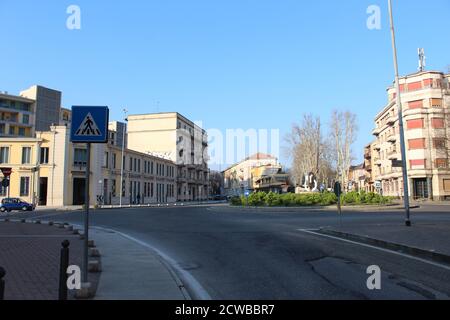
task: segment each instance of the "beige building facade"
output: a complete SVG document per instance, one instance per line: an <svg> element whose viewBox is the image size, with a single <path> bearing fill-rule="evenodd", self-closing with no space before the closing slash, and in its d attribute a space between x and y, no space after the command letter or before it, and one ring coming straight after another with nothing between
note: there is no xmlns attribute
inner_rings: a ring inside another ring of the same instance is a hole
<svg viewBox="0 0 450 320"><path fill-rule="evenodd" d="M70 129L66 126L52 126L50 131L42 132L37 132L35 137L29 138L0 138L0 168L12 168L12 174L10 180L10 188L0 188L0 199L10 196L17 197L40 206L59 206L80 205L84 203L87 148L86 144L74 144L70 142ZM176 201L175 191L176 185L176 167L174 162L131 150L125 149L123 161L121 147L116 145L117 141L110 141L106 144L92 144L91 151L90 197L92 205L119 204L121 181L121 166L124 165L122 189L122 204L143 204L170 203Z"/></svg>
<svg viewBox="0 0 450 320"><path fill-rule="evenodd" d="M223 172L224 180L224 187L225 195L230 196L238 196L242 195L247 191L255 190L255 185L258 180L253 178L253 173L256 173L255 168L270 167L279 167L278 159L270 155L261 153L257 153L230 167Z"/></svg>
<svg viewBox="0 0 450 320"><path fill-rule="evenodd" d="M406 150L406 160L408 172L410 195L415 199L430 199L439 200L450 199L449 139L450 135L449 125L450 93L449 79L450 75L439 72L425 71L406 76L400 79L400 83ZM400 197L404 195L403 188L402 171L400 167L393 166L393 161L401 159L398 117L396 101L396 91L393 86L388 89L388 103L376 117L375 122L376 128L372 131L376 138L371 153L373 164L372 170L376 169L373 182L379 186L379 190L383 195Z"/></svg>
<svg viewBox="0 0 450 320"><path fill-rule="evenodd" d="M154 114L132 115L128 116L128 145L129 149L155 155L159 157L167 158L176 163L177 169L176 175L177 179L177 190L176 194L178 201L188 201L207 200L209 196L208 139L207 133L198 125L180 114L175 112L169 113L160 113Z"/></svg>

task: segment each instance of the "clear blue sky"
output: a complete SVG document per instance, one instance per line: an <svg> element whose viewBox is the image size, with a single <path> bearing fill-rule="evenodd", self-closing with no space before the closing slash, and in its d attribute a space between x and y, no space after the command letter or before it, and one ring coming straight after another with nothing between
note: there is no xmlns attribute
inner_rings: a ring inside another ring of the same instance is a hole
<svg viewBox="0 0 450 320"><path fill-rule="evenodd" d="M302 113L313 112L328 121L331 109L350 110L358 114L360 132L354 151L360 161L364 145L370 142L374 116L386 103L385 88L394 81L386 0L301 1L297 0L135 0L122 1L90 0L56 1L52 0L0 0L0 36L3 44L0 53L0 89L15 94L33 84L39 84L63 91L63 105L109 105L112 111L111 118L119 120L123 105L133 114L160 111L177 111L194 120L203 120L205 128L280 128L282 135L289 132L292 122L300 120ZM450 0L411 1L394 0L398 43L400 71L403 75L417 70L417 47L426 48L428 69L445 71L450 62ZM72 4L81 6L82 30L72 31L66 28L66 8ZM382 8L382 28L379 32L366 29L367 7L373 4Z"/></svg>

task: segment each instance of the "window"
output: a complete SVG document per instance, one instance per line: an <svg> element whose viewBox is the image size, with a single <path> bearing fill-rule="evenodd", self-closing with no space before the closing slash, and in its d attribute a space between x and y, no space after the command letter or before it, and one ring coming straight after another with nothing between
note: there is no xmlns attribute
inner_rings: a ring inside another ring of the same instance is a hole
<svg viewBox="0 0 450 320"><path fill-rule="evenodd" d="M9 147L1 147L0 150L0 162L1 164L5 164L9 163Z"/></svg>
<svg viewBox="0 0 450 320"><path fill-rule="evenodd" d="M107 152L105 152L104 155L103 167L106 168L110 167L109 166L109 153Z"/></svg>
<svg viewBox="0 0 450 320"><path fill-rule="evenodd" d="M0 134L5 134L5 124L0 124Z"/></svg>
<svg viewBox="0 0 450 320"><path fill-rule="evenodd" d="M407 127L410 131L410 129L415 129L424 128L424 120L422 119L416 119L412 120L408 120L407 123Z"/></svg>
<svg viewBox="0 0 450 320"><path fill-rule="evenodd" d="M443 158L445 159L436 159L436 168L443 169L447 168L447 159Z"/></svg>
<svg viewBox="0 0 450 320"><path fill-rule="evenodd" d="M29 187L30 177L21 177L20 180L20 196L29 196Z"/></svg>
<svg viewBox="0 0 450 320"><path fill-rule="evenodd" d="M444 138L434 138L433 140L433 144L435 149L445 149L446 147L446 142Z"/></svg>
<svg viewBox="0 0 450 320"><path fill-rule="evenodd" d="M430 98L430 103L431 107L437 108L441 108L442 106L442 99L440 99L432 98L431 100Z"/></svg>
<svg viewBox="0 0 450 320"><path fill-rule="evenodd" d="M114 152L113 154L112 163L113 161L112 165L113 169L116 169L116 155Z"/></svg>
<svg viewBox="0 0 450 320"><path fill-rule="evenodd" d="M408 102L408 105L409 109L416 109L423 108L423 100L416 100L418 101L414 101Z"/></svg>
<svg viewBox="0 0 450 320"><path fill-rule="evenodd" d="M18 130L18 135L20 136L24 136L26 135L25 128L19 127Z"/></svg>
<svg viewBox="0 0 450 320"><path fill-rule="evenodd" d="M133 159L134 158L130 157L129 162L129 171L132 171L133 169Z"/></svg>
<svg viewBox="0 0 450 320"><path fill-rule="evenodd" d="M426 164L426 160L424 159L419 159L415 160L410 160L410 165L412 169L425 168Z"/></svg>
<svg viewBox="0 0 450 320"><path fill-rule="evenodd" d="M0 196L5 197L7 196L7 188L3 187L0 183Z"/></svg>
<svg viewBox="0 0 450 320"><path fill-rule="evenodd" d="M30 115L24 114L22 120L23 124L29 124L30 117L28 116Z"/></svg>
<svg viewBox="0 0 450 320"><path fill-rule="evenodd" d="M111 186L111 193L112 197L115 197L116 195L116 180L114 179L112 180L111 181L112 185Z"/></svg>
<svg viewBox="0 0 450 320"><path fill-rule="evenodd" d="M40 164L48 164L49 162L49 148L40 148Z"/></svg>
<svg viewBox="0 0 450 320"><path fill-rule="evenodd" d="M425 139L423 138L419 139L412 139L408 140L409 148L409 150L420 149L425 149Z"/></svg>
<svg viewBox="0 0 450 320"><path fill-rule="evenodd" d="M14 126L10 126L9 129L9 134L11 135L15 135L15 127Z"/></svg>
<svg viewBox="0 0 450 320"><path fill-rule="evenodd" d="M406 86L408 86L408 91L414 91L422 89L422 84L419 80L419 82L416 82L410 83Z"/></svg>
<svg viewBox="0 0 450 320"><path fill-rule="evenodd" d="M431 120L432 128L439 129L445 128L445 126L444 119L442 118L432 118Z"/></svg>
<svg viewBox="0 0 450 320"><path fill-rule="evenodd" d="M450 179L444 179L443 181L444 191L449 192L450 192Z"/></svg>
<svg viewBox="0 0 450 320"><path fill-rule="evenodd" d="M78 166L83 167L87 166L87 149L85 149L75 148L74 153L74 166Z"/></svg>
<svg viewBox="0 0 450 320"><path fill-rule="evenodd" d="M23 147L22 150L22 164L30 164L31 162L31 147Z"/></svg>

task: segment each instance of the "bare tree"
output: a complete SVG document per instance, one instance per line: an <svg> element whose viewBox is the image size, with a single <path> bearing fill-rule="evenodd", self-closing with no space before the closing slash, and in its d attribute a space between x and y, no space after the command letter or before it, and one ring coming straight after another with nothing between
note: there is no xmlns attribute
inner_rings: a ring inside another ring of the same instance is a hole
<svg viewBox="0 0 450 320"><path fill-rule="evenodd" d="M320 117L316 117L311 114L304 114L301 123L292 125L292 132L285 138L288 145L287 152L292 161L291 176L292 174L292 182L296 185L300 185L304 176L312 172L315 174L319 182L327 182L329 176L332 171L332 163L330 160L332 155L330 145L326 141L322 132Z"/></svg>
<svg viewBox="0 0 450 320"><path fill-rule="evenodd" d="M352 146L355 142L358 129L356 115L348 111L344 112L334 110L332 114L330 126L330 132L334 142L334 148L336 168L337 170L336 175L336 179L339 180L346 190L345 184L348 180L351 163L353 162Z"/></svg>

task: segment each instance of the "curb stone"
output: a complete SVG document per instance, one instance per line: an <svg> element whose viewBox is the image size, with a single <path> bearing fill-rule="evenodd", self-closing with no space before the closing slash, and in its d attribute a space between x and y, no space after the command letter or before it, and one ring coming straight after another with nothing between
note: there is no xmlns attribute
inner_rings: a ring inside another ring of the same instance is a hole
<svg viewBox="0 0 450 320"><path fill-rule="evenodd" d="M357 235L339 231L327 229L319 229L318 232L323 234L363 243L406 254L427 260L430 260L438 263L442 263L450 266L450 256L444 254L429 250L421 249L419 248L382 240L365 236Z"/></svg>

